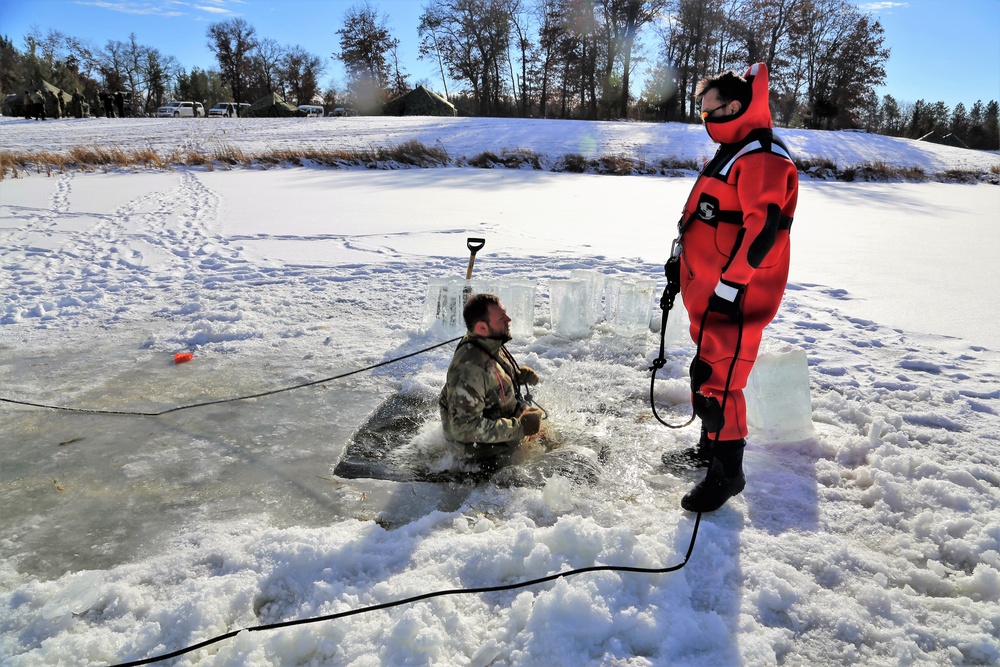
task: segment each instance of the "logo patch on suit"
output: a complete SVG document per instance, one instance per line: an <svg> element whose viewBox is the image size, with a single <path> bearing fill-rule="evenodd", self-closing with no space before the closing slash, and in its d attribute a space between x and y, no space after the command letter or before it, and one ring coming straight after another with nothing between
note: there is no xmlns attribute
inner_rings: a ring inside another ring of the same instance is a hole
<svg viewBox="0 0 1000 667"><path fill-rule="evenodd" d="M696 208L696 217L712 226L716 226L719 221L719 216L721 212L720 201L715 197L703 192L700 196Z"/></svg>

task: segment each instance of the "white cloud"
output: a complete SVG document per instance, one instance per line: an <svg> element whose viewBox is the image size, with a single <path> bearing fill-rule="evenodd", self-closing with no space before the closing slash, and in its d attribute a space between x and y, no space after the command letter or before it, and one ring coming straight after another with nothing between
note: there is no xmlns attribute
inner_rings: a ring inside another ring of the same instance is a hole
<svg viewBox="0 0 1000 667"><path fill-rule="evenodd" d="M192 8L201 11L216 14L234 14L231 10L224 7L217 7L201 5L197 5Z"/></svg>
<svg viewBox="0 0 1000 667"><path fill-rule="evenodd" d="M183 13L176 11L163 7L161 3L124 1L102 0L78 0L77 4L85 6L89 6L127 14L142 15L173 16L179 16Z"/></svg>
<svg viewBox="0 0 1000 667"><path fill-rule="evenodd" d="M126 14L171 17L183 16L193 12L205 12L213 14L231 14L236 13L230 7L234 5L245 4L240 0L202 0L197 4L183 0L168 0L164 2L141 0L77 0L77 4L99 8Z"/></svg>
<svg viewBox="0 0 1000 667"><path fill-rule="evenodd" d="M894 2L890 0L883 1L878 1L863 3L858 3L858 8L869 13L891 13L892 10L909 6L910 2Z"/></svg>

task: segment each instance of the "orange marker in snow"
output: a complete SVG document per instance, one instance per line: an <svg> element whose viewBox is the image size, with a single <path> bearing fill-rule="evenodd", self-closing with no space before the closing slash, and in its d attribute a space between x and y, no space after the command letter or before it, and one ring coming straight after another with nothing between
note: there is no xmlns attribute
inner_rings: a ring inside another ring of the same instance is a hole
<svg viewBox="0 0 1000 667"><path fill-rule="evenodd" d="M175 364L185 363L193 359L193 353L175 353L174 360Z"/></svg>

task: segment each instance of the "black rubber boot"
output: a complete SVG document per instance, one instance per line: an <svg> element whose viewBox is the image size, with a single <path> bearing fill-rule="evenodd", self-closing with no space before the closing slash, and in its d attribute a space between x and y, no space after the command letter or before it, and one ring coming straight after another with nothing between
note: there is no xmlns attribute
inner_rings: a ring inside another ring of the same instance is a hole
<svg viewBox="0 0 1000 667"><path fill-rule="evenodd" d="M714 446L714 459L710 465L705 479L689 491L681 500L681 507L692 512L711 512L720 508L732 497L742 492L745 486L745 478L742 468L743 449L745 445L745 440L717 441Z"/></svg>
<svg viewBox="0 0 1000 667"><path fill-rule="evenodd" d="M694 470L702 468L708 468L713 460L711 443L706 432L703 430L699 441L695 446L679 450L672 450L664 453L661 458L663 465L669 469L676 470Z"/></svg>

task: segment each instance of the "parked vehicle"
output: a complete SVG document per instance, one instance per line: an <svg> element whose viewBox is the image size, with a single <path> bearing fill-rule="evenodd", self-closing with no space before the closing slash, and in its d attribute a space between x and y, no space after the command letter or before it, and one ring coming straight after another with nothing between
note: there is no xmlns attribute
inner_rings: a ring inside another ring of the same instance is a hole
<svg viewBox="0 0 1000 667"><path fill-rule="evenodd" d="M307 117L323 117L325 112L324 108L322 106L314 105L299 105L297 108L307 113Z"/></svg>
<svg viewBox="0 0 1000 667"><path fill-rule="evenodd" d="M235 105L232 103L217 103L209 109L208 114L209 117L231 117L236 115Z"/></svg>
<svg viewBox="0 0 1000 667"><path fill-rule="evenodd" d="M357 110L350 108L337 107L333 111L329 112L328 117L355 116L357 115Z"/></svg>
<svg viewBox="0 0 1000 667"><path fill-rule="evenodd" d="M208 113L209 117L247 117L250 106L248 103L220 102L211 107Z"/></svg>
<svg viewBox="0 0 1000 667"><path fill-rule="evenodd" d="M159 107L156 113L156 117L202 117L206 116L204 107L200 102L178 101L172 101L163 106Z"/></svg>

